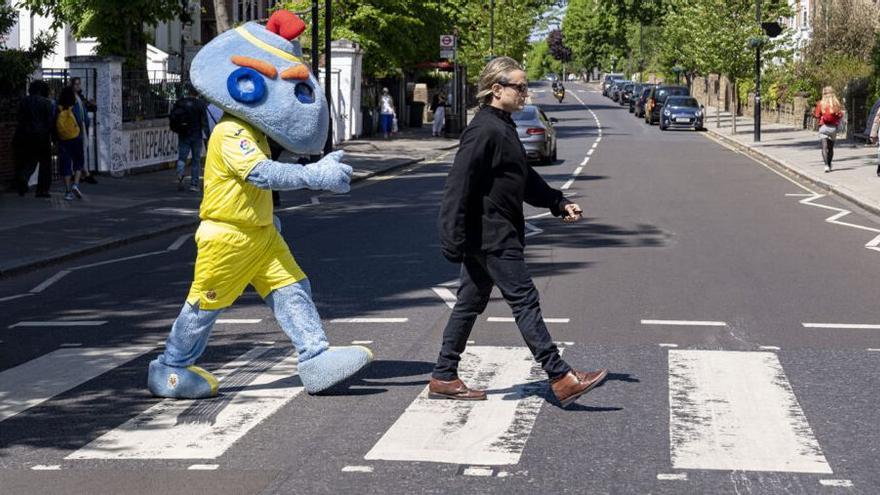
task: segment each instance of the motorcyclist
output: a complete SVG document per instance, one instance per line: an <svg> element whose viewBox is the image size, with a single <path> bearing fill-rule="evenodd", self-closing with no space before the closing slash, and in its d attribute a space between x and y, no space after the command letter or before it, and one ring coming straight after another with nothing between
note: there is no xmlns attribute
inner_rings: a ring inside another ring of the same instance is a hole
<svg viewBox="0 0 880 495"><path fill-rule="evenodd" d="M553 83L553 91L554 95L560 103L563 101L565 94L565 87L561 81L555 80Z"/></svg>

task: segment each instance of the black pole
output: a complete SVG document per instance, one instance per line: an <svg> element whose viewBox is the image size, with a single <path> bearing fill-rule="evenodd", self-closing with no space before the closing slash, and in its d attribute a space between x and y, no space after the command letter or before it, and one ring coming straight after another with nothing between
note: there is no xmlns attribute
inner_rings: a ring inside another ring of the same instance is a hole
<svg viewBox="0 0 880 495"><path fill-rule="evenodd" d="M332 80L331 73L331 0L325 0L325 21L324 25L325 31L324 49L325 65L325 94L328 104L328 108L330 112L330 116L327 141L325 142L324 153L330 153L333 149L333 111L331 95Z"/></svg>
<svg viewBox="0 0 880 495"><path fill-rule="evenodd" d="M312 68L313 75L317 78L319 77L318 51L319 39L319 24L318 20L319 14L319 7L318 0L312 0L311 14L312 22L311 58Z"/></svg>
<svg viewBox="0 0 880 495"><path fill-rule="evenodd" d="M494 57L495 52L494 51L494 19L495 1L491 0L490 5L490 56Z"/></svg>
<svg viewBox="0 0 880 495"><path fill-rule="evenodd" d="M755 88L754 111L754 142L761 142L761 44L759 41L756 45L755 74ZM762 17L761 16L761 0L756 0L756 19L759 26L761 26Z"/></svg>

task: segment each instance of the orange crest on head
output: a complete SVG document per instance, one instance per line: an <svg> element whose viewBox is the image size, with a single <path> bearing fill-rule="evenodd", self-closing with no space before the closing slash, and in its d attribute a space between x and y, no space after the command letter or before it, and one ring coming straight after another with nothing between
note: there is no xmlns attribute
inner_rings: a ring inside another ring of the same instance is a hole
<svg viewBox="0 0 880 495"><path fill-rule="evenodd" d="M266 29L290 41L295 40L306 28L306 24L295 14L286 10L278 10L271 15L266 25Z"/></svg>

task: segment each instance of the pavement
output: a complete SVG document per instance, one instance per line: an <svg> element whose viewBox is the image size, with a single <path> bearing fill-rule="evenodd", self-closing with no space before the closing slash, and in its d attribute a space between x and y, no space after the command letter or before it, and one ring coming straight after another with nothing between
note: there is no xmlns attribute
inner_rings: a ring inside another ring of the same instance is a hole
<svg viewBox="0 0 880 495"><path fill-rule="evenodd" d="M876 145L868 145L861 141L847 141L839 138L835 145L832 171L825 174L822 160L818 134L810 130L798 129L788 125L770 122L762 122L761 142L757 143L753 140L754 126L752 117L737 117L737 132L733 133L731 114L725 111L717 115L715 107L706 107L706 127L709 135L782 171L846 199L875 214L880 213L880 178L877 174L878 162L878 149Z"/></svg>
<svg viewBox="0 0 880 495"><path fill-rule="evenodd" d="M0 278L116 246L157 236L168 232L192 228L198 224L198 209L202 193L177 191L176 173L172 167L158 171L135 174L117 178L104 175L98 177L98 184L81 184L85 199L70 202L63 199L63 182L54 181L51 199L36 199L32 192L22 197L11 191L0 194ZM431 137L430 125L417 129L405 129L391 139L362 139L345 142L340 148L346 151L345 162L354 168L353 183L434 157L457 146L457 140ZM315 191L293 191L281 193L281 208L307 203ZM282 155L281 160L286 161L291 157Z"/></svg>

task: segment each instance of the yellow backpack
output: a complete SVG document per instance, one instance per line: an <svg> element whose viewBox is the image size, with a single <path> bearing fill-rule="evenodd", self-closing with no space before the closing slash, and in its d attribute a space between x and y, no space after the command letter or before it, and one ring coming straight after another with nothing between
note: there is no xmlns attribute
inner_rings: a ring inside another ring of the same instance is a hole
<svg viewBox="0 0 880 495"><path fill-rule="evenodd" d="M78 137L80 133L80 129L71 107L67 108L62 108L57 117L56 122L56 127L59 138L64 141L74 139Z"/></svg>

